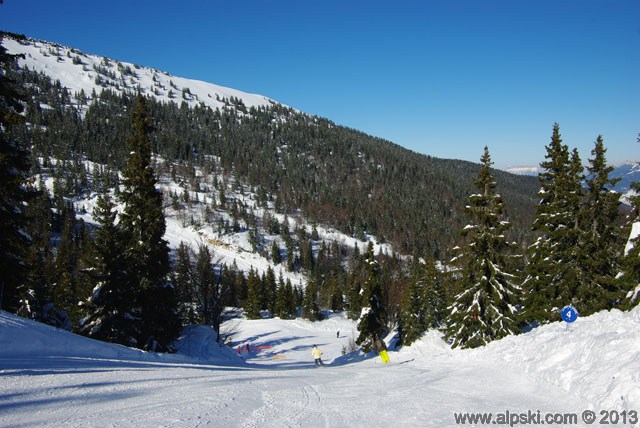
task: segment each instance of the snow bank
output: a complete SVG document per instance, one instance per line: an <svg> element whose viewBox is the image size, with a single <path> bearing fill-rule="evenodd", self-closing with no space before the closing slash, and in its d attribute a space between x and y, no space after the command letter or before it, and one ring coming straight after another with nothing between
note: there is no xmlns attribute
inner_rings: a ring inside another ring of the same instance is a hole
<svg viewBox="0 0 640 428"><path fill-rule="evenodd" d="M594 409L640 410L640 306L629 312L616 310L600 312L589 317L580 318L569 326L562 321L539 327L526 334L510 336L481 348L466 350L452 350L442 338L440 332L432 331L425 334L421 340L398 352L404 359L414 359L418 362L450 360L460 365L471 365L478 361L493 362L495 367L502 367L506 364L517 371L525 373L535 380L550 384L586 401Z"/></svg>
<svg viewBox="0 0 640 428"><path fill-rule="evenodd" d="M640 306L629 312L622 312L618 310L604 311L578 320L568 326L563 321L540 327L526 334L508 337L479 349L458 352L461 358L481 359L493 359L498 363L507 362L531 376L557 386L564 390L587 400L594 409L612 409L625 410L640 409Z"/></svg>
<svg viewBox="0 0 640 428"><path fill-rule="evenodd" d="M176 342L177 354L164 354L148 352L119 345L102 342L74 334L67 331L0 311L0 357L13 359L30 358L50 358L67 357L75 359L96 359L119 360L154 362L183 362L187 363L204 362L208 364L227 365L236 365L242 362L227 348L216 343L216 333L211 328L204 326L188 326L183 329L182 333Z"/></svg>

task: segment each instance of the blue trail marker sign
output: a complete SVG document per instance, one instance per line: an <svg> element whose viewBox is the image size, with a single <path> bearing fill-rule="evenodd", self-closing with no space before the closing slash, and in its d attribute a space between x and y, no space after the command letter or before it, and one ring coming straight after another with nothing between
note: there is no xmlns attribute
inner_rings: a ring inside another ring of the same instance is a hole
<svg viewBox="0 0 640 428"><path fill-rule="evenodd" d="M577 311L573 306L569 305L567 305L562 309L561 314L562 320L568 323L571 323L577 320L578 316L578 312Z"/></svg>

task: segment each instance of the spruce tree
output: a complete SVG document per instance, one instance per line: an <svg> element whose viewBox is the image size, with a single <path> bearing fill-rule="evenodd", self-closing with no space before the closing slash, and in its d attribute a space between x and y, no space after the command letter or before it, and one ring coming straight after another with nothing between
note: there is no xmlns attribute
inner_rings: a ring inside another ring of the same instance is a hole
<svg viewBox="0 0 640 428"><path fill-rule="evenodd" d="M421 273L422 269L418 270L409 280L409 287L401 308L400 319L399 325L402 327L398 329L402 345L410 345L422 336L427 329L426 316L424 312L423 288L425 285L424 280L426 279Z"/></svg>
<svg viewBox="0 0 640 428"><path fill-rule="evenodd" d="M261 318L261 303L260 294L261 282L259 277L253 268L251 268L248 275L247 282L247 297L243 305L245 310L245 314L248 319L257 319Z"/></svg>
<svg viewBox="0 0 640 428"><path fill-rule="evenodd" d="M315 280L311 280L304 289L304 292L302 314L303 317L312 321L319 321L323 319L323 315L320 307L318 303L318 295L319 289L318 285Z"/></svg>
<svg viewBox="0 0 640 428"><path fill-rule="evenodd" d="M77 324L80 318L79 303L87 296L88 291L83 289L79 276L80 258L83 250L81 236L83 224L76 219L76 212L72 204L66 203L62 213L62 228L56 253L51 290L52 299L58 316L63 316L68 319L67 328Z"/></svg>
<svg viewBox="0 0 640 428"><path fill-rule="evenodd" d="M422 336L427 330L440 328L446 316L446 301L440 276L432 260L428 260L424 263L418 261L412 265L412 273L409 279L409 288L402 304L400 316L403 330L403 345L410 345Z"/></svg>
<svg viewBox="0 0 640 428"><path fill-rule="evenodd" d="M52 303L51 282L54 259L54 251L52 243L52 239L54 232L54 218L51 199L41 178L37 189L33 191L33 198L25 209L25 214L30 220L28 231L30 244L24 262L27 274L25 282L21 291L19 314L43 322L48 321L45 313Z"/></svg>
<svg viewBox="0 0 640 428"><path fill-rule="evenodd" d="M465 244L459 251L453 262L457 268L457 280L462 291L456 296L446 322L446 335L453 347L471 348L484 345L489 342L517 332L517 308L519 304L520 292L516 276L506 271L512 249L504 234L510 225L505 219L504 205L501 196L495 192L496 183L490 169L492 162L486 146L481 161L481 169L474 183L480 192L470 196L466 211L474 222L463 229L463 234L466 238Z"/></svg>
<svg viewBox="0 0 640 428"><path fill-rule="evenodd" d="M23 185L29 174L30 167L29 152L26 146L17 139L13 131L23 123L21 98L16 89L15 84L7 75L6 71L15 60L14 56L8 54L2 43L2 37L0 33L0 309L16 313L20 305L21 296L25 294L26 271L24 261L30 243L26 232L28 227L27 217L25 213L25 203L29 198L27 188Z"/></svg>
<svg viewBox="0 0 640 428"><path fill-rule="evenodd" d="M128 281L128 274L121 233L116 224L116 218L117 214L113 203L108 196L103 194L99 198L93 216L99 226L94 233L94 239L88 252L87 268L83 272L90 277L90 281L94 284L92 295L82 304L84 315L80 328L80 333L96 339L129 346L137 346L136 331L131 325L135 323L136 307L135 309L136 291Z"/></svg>
<svg viewBox="0 0 640 428"><path fill-rule="evenodd" d="M176 260L174 269L172 273L172 282L176 290L178 302L178 313L183 324L195 324L199 322L199 318L196 309L196 303L195 291L193 285L193 271L191 259L191 255L192 251L188 245L182 241L176 251Z"/></svg>
<svg viewBox="0 0 640 428"><path fill-rule="evenodd" d="M606 163L606 151L602 137L598 136L594 148L591 153L593 157L589 161L586 197L582 209L581 223L584 235L582 244L580 265L583 271L575 296L576 304L580 307L582 315L588 315L603 309L609 309L619 305L623 298L624 292L619 287L616 276L620 271L620 263L624 242L618 223L619 216L620 194L612 190L619 179L613 179L609 177L614 168Z"/></svg>
<svg viewBox="0 0 640 428"><path fill-rule="evenodd" d="M547 322L559 319L558 311L565 305L572 303L581 276L579 248L582 232L580 222L580 217L582 194L581 185L583 178L582 166L576 149L570 154L568 147L562 143L558 123L553 126L551 141L547 148L546 160L540 164L544 171L538 175L541 186L539 193L540 201L537 207L533 228L541 236L528 248L529 262L526 269L527 275L523 283L526 298L523 317L529 322Z"/></svg>
<svg viewBox="0 0 640 428"><path fill-rule="evenodd" d="M196 298L199 316L198 323L202 323L209 326L213 325L213 310L215 306L214 286L216 281L215 274L212 264L212 256L207 246L202 243L199 248L196 258L196 263L193 276L193 287Z"/></svg>
<svg viewBox="0 0 640 428"><path fill-rule="evenodd" d="M142 95L138 95L133 113L132 124L132 133L127 141L130 151L128 162L123 174L124 189L119 197L124 205L119 226L125 239L124 250L128 262L129 284L136 292L136 305L139 312L140 324L137 332L138 346L147 349L168 349L172 341L177 337L180 327L177 311L177 302L174 288L168 283L168 274L170 269L168 243L163 238L166 228L162 204L162 194L156 187L156 180L151 162L151 136L152 126L145 99Z"/></svg>
<svg viewBox="0 0 640 428"><path fill-rule="evenodd" d="M359 334L356 343L362 346L365 352L369 352L374 342L378 339L383 339L387 332L386 329L387 315L384 303L385 299L384 292L384 286L381 279L381 268L373 253L373 244L369 242L367 250L364 256L364 263L366 274L366 279L363 285L363 298L364 306L357 327Z"/></svg>

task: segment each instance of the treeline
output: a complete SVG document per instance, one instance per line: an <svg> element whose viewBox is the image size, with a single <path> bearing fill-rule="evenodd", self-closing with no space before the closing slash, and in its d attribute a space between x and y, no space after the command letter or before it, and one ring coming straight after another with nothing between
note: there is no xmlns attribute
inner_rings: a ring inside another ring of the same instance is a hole
<svg viewBox="0 0 640 428"><path fill-rule="evenodd" d="M516 334L541 324L559 320L562 308L571 306L584 317L602 310L629 309L640 302L640 259L638 255L638 237L633 240L634 248L628 252L626 247L629 236L629 222L639 221L640 199L633 197L633 213L624 220L620 205L620 194L611 190L618 180L610 178L612 167L607 164L606 151L602 137L598 136L585 169L578 153L562 143L558 124L555 124L539 178L541 184L540 199L532 227L538 234L538 238L526 250L504 238L511 225L506 219L506 203L496 191L496 181L490 169L491 158L486 147L481 160L482 167L475 181L477 191L469 196L466 210L470 223L462 229L463 243L454 249L455 255L443 274L431 269L417 277L410 286L400 321L401 336L405 343L411 343L429 328L440 328L453 347L476 347L511 334Z"/></svg>

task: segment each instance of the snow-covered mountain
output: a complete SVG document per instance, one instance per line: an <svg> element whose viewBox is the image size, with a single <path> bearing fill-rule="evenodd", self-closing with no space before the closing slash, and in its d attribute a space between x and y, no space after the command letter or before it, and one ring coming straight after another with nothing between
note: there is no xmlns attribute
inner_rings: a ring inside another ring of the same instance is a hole
<svg viewBox="0 0 640 428"><path fill-rule="evenodd" d="M524 175L537 176L541 169L537 166L510 166L505 169L505 171L516 175Z"/></svg>
<svg viewBox="0 0 640 428"><path fill-rule="evenodd" d="M173 76L165 72L154 69L112 59L83 53L75 49L48 42L31 39L17 39L10 37L5 37L2 42L9 54L20 55L19 65L47 75L54 81L59 81L62 86L67 88L71 95L83 92L90 99L93 92L98 93L107 88L119 93L126 91L133 93L141 92L145 95L152 96L160 101L181 103L185 102L191 107L201 104L215 109L240 104L238 100L247 108L272 104L276 102L262 95L252 94L206 82Z"/></svg>
<svg viewBox="0 0 640 428"><path fill-rule="evenodd" d="M627 194L630 190L630 184L634 182L640 182L640 163L638 162L630 161L616 166L614 170L609 177L614 178L619 178L620 180L615 187L615 190L623 194Z"/></svg>
<svg viewBox="0 0 640 428"><path fill-rule="evenodd" d="M611 178L620 178L620 180L613 189L625 196L630 190L630 185L631 183L640 181L640 163L636 161L628 161L614 166L614 170L610 175ZM513 167L508 167L505 171L518 175L526 175L537 176L541 171L540 166L517 166Z"/></svg>
<svg viewBox="0 0 640 428"><path fill-rule="evenodd" d="M173 76L158 70L112 59L83 53L75 49L48 42L25 38L4 37L2 43L11 55L19 55L19 67L45 74L68 90L72 104L77 102L76 94L83 93L90 103L93 99L92 93L97 94L106 89L117 92L143 93L164 102L185 103L191 107L202 104L213 109L230 109L240 116L246 112L246 108L280 104L269 98L205 82ZM175 210L167 200L165 207L167 230L164 237L173 251L183 242L195 250L201 245L208 246L217 263L228 265L235 264L240 271L248 272L252 268L262 275L271 267L277 276L290 280L293 285L306 285L307 279L302 273L289 271L281 265L276 265L252 247L248 230L232 233L222 233L210 222L202 221L204 208L216 197L217 192L213 183L217 180L222 182L225 177L212 175L205 178L203 171L195 171L202 180L201 190L193 191L166 175L159 180L158 186L165 196L191 194L187 198L193 201L186 210ZM366 248L367 242L357 240L330 227L314 225L321 241L334 242L353 247ZM276 212L256 209L257 196L248 189L241 192L231 192L226 196L239 202L251 209L255 209L254 215L259 219L267 215L284 222L284 215ZM78 215L88 224L94 224L93 210L97 202L98 195L94 193L81 196L73 201L79 210ZM299 216L288 214L293 227L300 226L311 235L312 223ZM373 237L375 251L392 252L390 244L378 245ZM53 178L44 171L44 183L53 194ZM216 214L225 221L232 221L229 214L222 211ZM84 165L90 172L95 166L91 161ZM281 239L277 235L264 237L269 241ZM157 165L162 165L164 160L156 158ZM83 105L75 105L82 112Z"/></svg>

